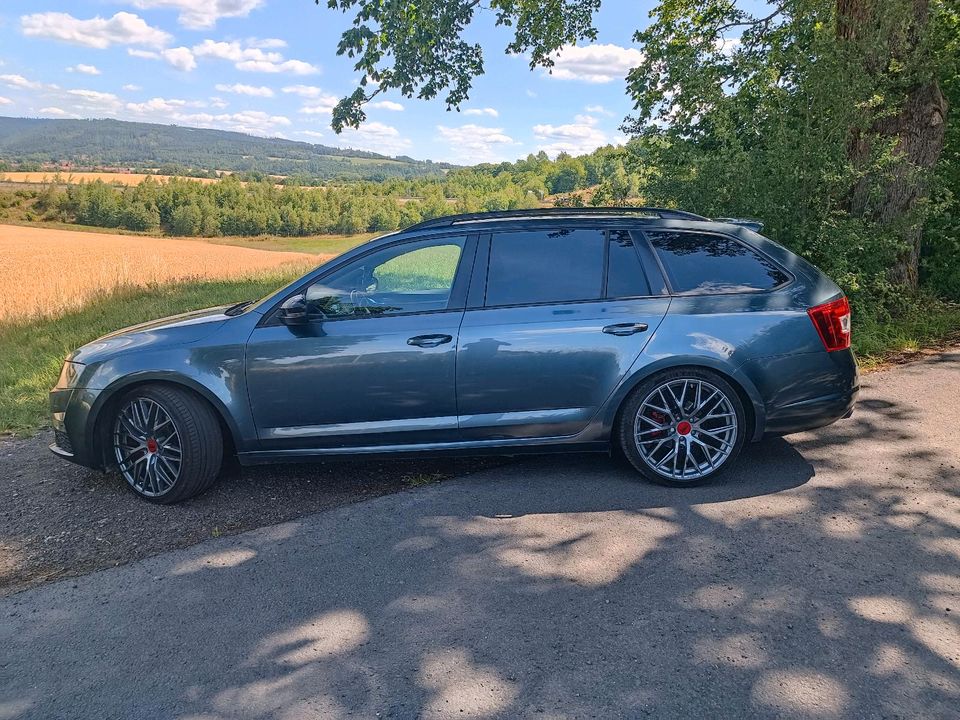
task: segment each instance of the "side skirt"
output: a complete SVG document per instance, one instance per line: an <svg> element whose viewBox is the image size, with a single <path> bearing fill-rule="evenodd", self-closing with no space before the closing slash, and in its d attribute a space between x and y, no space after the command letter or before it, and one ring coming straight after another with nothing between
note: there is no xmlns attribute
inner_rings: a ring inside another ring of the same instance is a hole
<svg viewBox="0 0 960 720"><path fill-rule="evenodd" d="M604 441L571 442L568 438L539 438L534 441L529 439L513 440L498 440L478 442L462 442L381 446L368 446L310 449L289 449L238 453L237 457L240 463L245 466L278 463L313 462L320 460L341 460L356 457L387 457L460 456L549 454L558 453L594 452L610 453L611 443Z"/></svg>

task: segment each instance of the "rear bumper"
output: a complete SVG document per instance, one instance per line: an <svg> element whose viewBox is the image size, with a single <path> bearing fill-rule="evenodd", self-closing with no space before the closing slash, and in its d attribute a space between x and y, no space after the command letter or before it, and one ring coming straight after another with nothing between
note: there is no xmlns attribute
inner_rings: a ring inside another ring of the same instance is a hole
<svg viewBox="0 0 960 720"><path fill-rule="evenodd" d="M765 430L765 436L777 436L809 430L828 425L838 420L852 416L859 391L859 386L847 392L818 397L779 407L774 418L769 417Z"/></svg>
<svg viewBox="0 0 960 720"><path fill-rule="evenodd" d="M827 425L852 414L859 391L859 376L854 356L850 350L830 352L817 352L756 359L745 364L743 369L751 378L763 398L765 410L765 420L762 435L781 435L808 430Z"/></svg>

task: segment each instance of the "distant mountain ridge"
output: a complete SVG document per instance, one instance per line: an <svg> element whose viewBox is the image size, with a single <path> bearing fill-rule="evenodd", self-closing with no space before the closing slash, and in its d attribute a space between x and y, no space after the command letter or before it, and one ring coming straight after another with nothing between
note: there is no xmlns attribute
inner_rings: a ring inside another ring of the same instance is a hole
<svg viewBox="0 0 960 720"><path fill-rule="evenodd" d="M145 168L175 165L186 170L210 171L221 170L236 172L253 171L279 175L305 175L321 180L380 180L392 177L418 177L438 175L455 165L414 160L408 157L391 158L375 153L276 138L263 138L238 132L106 119L41 119L0 117L0 159L7 162Z"/></svg>

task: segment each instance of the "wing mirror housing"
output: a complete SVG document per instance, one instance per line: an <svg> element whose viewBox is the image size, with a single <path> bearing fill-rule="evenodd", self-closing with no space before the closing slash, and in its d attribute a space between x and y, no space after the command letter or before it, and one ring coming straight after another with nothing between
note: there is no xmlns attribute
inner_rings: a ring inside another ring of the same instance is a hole
<svg viewBox="0 0 960 720"><path fill-rule="evenodd" d="M300 294L287 299L281 306L279 312L279 318L282 323L287 326L302 326L308 324L308 316L306 300L304 295Z"/></svg>

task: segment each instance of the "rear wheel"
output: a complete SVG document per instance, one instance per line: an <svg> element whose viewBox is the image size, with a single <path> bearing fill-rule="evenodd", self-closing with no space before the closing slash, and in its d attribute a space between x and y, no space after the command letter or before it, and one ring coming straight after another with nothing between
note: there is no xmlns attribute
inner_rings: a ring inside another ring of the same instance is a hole
<svg viewBox="0 0 960 720"><path fill-rule="evenodd" d="M165 504L176 503L203 492L213 484L220 469L223 453L223 439L219 424L213 411L205 401L189 391L158 385L150 385L136 388L121 400L112 426L112 448L118 469L132 491L148 501Z"/></svg>
<svg viewBox="0 0 960 720"><path fill-rule="evenodd" d="M696 485L709 481L733 463L743 446L746 435L745 415L742 403L735 389L716 373L694 368L659 373L641 384L628 399L621 414L619 430L621 447L631 463L641 474L657 483L674 486Z"/></svg>

